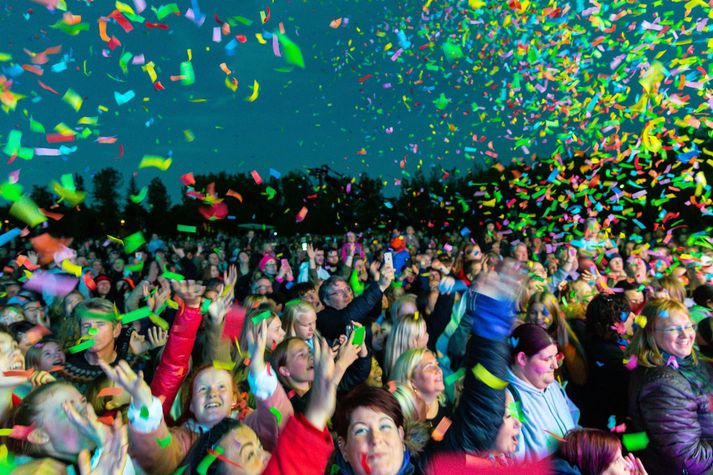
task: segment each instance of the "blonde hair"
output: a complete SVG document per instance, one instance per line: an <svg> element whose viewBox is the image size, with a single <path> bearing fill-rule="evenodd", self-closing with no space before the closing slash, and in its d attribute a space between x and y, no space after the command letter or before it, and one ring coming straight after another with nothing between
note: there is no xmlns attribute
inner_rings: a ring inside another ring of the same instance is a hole
<svg viewBox="0 0 713 475"><path fill-rule="evenodd" d="M403 353L411 348L412 340L426 332L426 324L424 319L417 317L413 314L407 314L397 320L396 321L388 337L385 349L384 368L385 375L389 378L393 368L397 360Z"/></svg>
<svg viewBox="0 0 713 475"><path fill-rule="evenodd" d="M685 314L690 319L690 315L688 310L684 304L676 300L668 298L651 300L647 303L642 310L641 315L646 317L646 325L642 328L637 329L631 342L627 350L627 357L636 356L638 365L649 368L653 367L664 366L666 363L661 352L655 340L655 333L657 324L662 319L661 315L669 315L674 312ZM693 361L697 363L698 359L694 348L692 352Z"/></svg>
<svg viewBox="0 0 713 475"><path fill-rule="evenodd" d="M282 328L286 333L286 337L293 337L297 336L294 327L295 323L300 316L313 312L316 316L316 311L313 305L305 301L300 301L287 305L282 317ZM319 339L319 335L315 328L315 334Z"/></svg>
<svg viewBox="0 0 713 475"><path fill-rule="evenodd" d="M395 389L392 394L399 404L405 420L412 422L422 422L426 420L427 410L426 404L420 396L412 389L408 386L403 384L397 384Z"/></svg>
<svg viewBox="0 0 713 475"><path fill-rule="evenodd" d="M411 388L413 382L415 370L421 363L426 354L430 354L436 358L433 352L425 348L412 348L400 355L394 365L390 376L393 381L399 385L403 385ZM441 404L445 402L445 393L440 393L437 399Z"/></svg>
<svg viewBox="0 0 713 475"><path fill-rule="evenodd" d="M666 290L670 298L678 301L682 303L685 301L686 295L686 290L683 284L675 276L671 275L667 275L658 280L658 284L662 289Z"/></svg>
<svg viewBox="0 0 713 475"><path fill-rule="evenodd" d="M417 303L417 298L415 294L406 293L401 295L396 298L391 306L390 313L391 321L396 322L400 317L399 313L406 303L411 303L416 309Z"/></svg>

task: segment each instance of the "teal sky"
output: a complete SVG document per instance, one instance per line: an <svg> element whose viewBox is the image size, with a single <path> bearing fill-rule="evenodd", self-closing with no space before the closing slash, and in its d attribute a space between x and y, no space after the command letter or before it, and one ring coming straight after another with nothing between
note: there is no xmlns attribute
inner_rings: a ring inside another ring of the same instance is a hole
<svg viewBox="0 0 713 475"><path fill-rule="evenodd" d="M216 171L249 172L254 169L266 178L271 167L279 172L327 164L347 176L363 172L384 177L393 193L400 178L418 168L458 168L461 172L484 164L541 154L599 149L607 137L631 139L658 117L665 117L655 130L674 130L675 121L693 113L700 118L710 115L708 7L685 13L681 2L619 2L592 13L592 5L581 2L535 2L519 13L501 2L451 3L433 2L425 14L423 2L390 0L258 2L254 1L198 1L206 19L200 27L183 16L192 3L186 0L176 2L181 14L159 19L151 9L162 5L153 1L141 14L147 22L164 22L169 29L152 29L134 20L129 34L111 19L106 30L122 43L112 52L99 36L98 19L114 11L113 2L67 0L67 9L89 27L74 37L49 27L62 20L62 11L50 11L38 2L5 0L0 11L0 52L5 54L0 73L13 81L12 92L25 95L14 112L0 113L0 146L12 129L21 130L24 147L58 148L30 128L29 116L50 131L60 122L81 132L80 117L98 117L89 137L67 145L78 149L62 157L42 156L3 165L5 174L21 168L21 184L46 184L64 173L79 172L87 177L100 168L113 165L127 175L137 173L139 187L160 175L176 200L181 174ZM282 24L287 37L300 47L306 68L292 66L273 52L272 40L260 45L255 34L270 35ZM156 91L140 64L128 64L126 75L120 67L119 58L127 52L153 62L164 91ZM37 53L61 44L61 53L50 55L41 77L18 68L32 59L24 50ZM611 108L617 102L629 108L647 94L640 78L650 77L656 86L643 114ZM187 59L190 48L196 83L187 86L170 79ZM137 168L144 154L174 158L168 171ZM60 98L70 88L85 99L77 112ZM213 29L220 26L215 17L234 25L219 43L213 42ZM225 63L239 83L236 93L227 89L220 63ZM135 99L118 106L113 93L135 92ZM260 84L258 100L247 102L254 80ZM232 55L225 47L238 35L245 35L246 43L236 42ZM114 145L93 142L98 137L117 137ZM656 79L653 62L662 61L662 77ZM696 58L683 68L675 59ZM269 6L270 18L262 25L261 15ZM39 86L38 80L57 91L58 96ZM342 19L341 27L329 28L334 19Z"/></svg>

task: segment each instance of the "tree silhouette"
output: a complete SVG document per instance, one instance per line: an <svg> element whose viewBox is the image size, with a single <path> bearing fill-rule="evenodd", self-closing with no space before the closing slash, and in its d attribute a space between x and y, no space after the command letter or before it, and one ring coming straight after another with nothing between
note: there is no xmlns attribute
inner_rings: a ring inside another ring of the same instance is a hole
<svg viewBox="0 0 713 475"><path fill-rule="evenodd" d="M124 223L124 229L130 230L141 229L145 226L147 213L140 201L137 203L133 200L139 198L140 191L137 186L135 178L132 174L127 192L123 215Z"/></svg>
<svg viewBox="0 0 713 475"><path fill-rule="evenodd" d="M93 178L93 182L92 205L95 211L99 226L99 232L111 233L115 233L120 230L119 197L119 188L123 179L121 175L115 168L107 167L96 173Z"/></svg>
<svg viewBox="0 0 713 475"><path fill-rule="evenodd" d="M151 180L148 186L147 197L146 201L148 206L148 228L151 232L155 232L164 235L172 231L171 229L175 230L175 223L168 219L166 219L171 205L167 190L160 178L156 177ZM180 224L187 224L185 223L177 223Z"/></svg>

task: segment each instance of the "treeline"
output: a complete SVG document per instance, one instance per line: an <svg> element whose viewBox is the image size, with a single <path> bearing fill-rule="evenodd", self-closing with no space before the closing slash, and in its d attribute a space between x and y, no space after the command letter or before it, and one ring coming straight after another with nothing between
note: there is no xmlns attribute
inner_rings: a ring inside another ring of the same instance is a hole
<svg viewBox="0 0 713 475"><path fill-rule="evenodd" d="M518 230L537 226L541 233L570 231L579 218L598 212L602 220L609 216L613 230L639 233L662 226L667 230L684 226L696 231L711 225L711 188L706 179L713 177L713 146L708 139L698 139L686 147L665 145L656 153L632 153L624 160L580 154L536 159L528 164L522 162L464 171L433 169L427 174L420 170L411 175L404 173L397 197L385 197L383 178L364 175L344 177L324 167L307 171L292 171L279 177L272 176L260 183L249 173L195 175L195 184L183 186L181 203L171 203L165 184L157 177L142 191L130 177L127 194L121 195L124 177L114 168L104 168L93 176L88 200L72 209L56 205L57 197L45 187L34 186L31 196L41 208L65 214L63 218L50 224L56 232L78 237L127 234L141 229L167 236L175 233L177 224L197 226L201 233L235 232L244 224L264 224L283 234L295 233L334 234L350 229L359 231L385 229L411 224L417 227L466 233L491 220ZM228 206L228 215L224 220L206 220L199 210L220 200ZM77 189L86 189L82 176L74 176Z"/></svg>

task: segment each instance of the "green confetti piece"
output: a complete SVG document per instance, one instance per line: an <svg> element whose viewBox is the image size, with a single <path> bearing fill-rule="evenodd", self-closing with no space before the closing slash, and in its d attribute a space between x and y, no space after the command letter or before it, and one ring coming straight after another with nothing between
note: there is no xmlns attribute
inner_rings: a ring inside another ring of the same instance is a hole
<svg viewBox="0 0 713 475"><path fill-rule="evenodd" d="M145 318L149 317L152 313L152 309L147 306L126 313L121 316L120 320L123 325Z"/></svg>
<svg viewBox="0 0 713 475"><path fill-rule="evenodd" d="M160 448L165 448L169 445L170 445L172 438L170 432L166 437L162 439L156 438L156 441Z"/></svg>
<svg viewBox="0 0 713 475"><path fill-rule="evenodd" d="M631 452L642 450L646 448L649 442L649 438L645 432L639 432L641 433L624 434L622 438L622 442L626 449Z"/></svg>
<svg viewBox="0 0 713 475"><path fill-rule="evenodd" d="M186 86L191 85L195 83L195 74L194 69L190 61L183 61L180 66L180 74L182 77L181 81L182 85Z"/></svg>
<svg viewBox="0 0 713 475"><path fill-rule="evenodd" d="M162 277L169 280L182 281L186 279L183 275L171 272L166 271L160 276Z"/></svg>
<svg viewBox="0 0 713 475"><path fill-rule="evenodd" d="M184 472L186 471L187 467L188 466L184 465L180 467L172 474L175 475L180 475Z"/></svg>
<svg viewBox="0 0 713 475"><path fill-rule="evenodd" d="M145 199L147 195L148 187L144 185L137 195L130 195L130 198L132 202L136 204L141 203Z"/></svg>
<svg viewBox="0 0 713 475"><path fill-rule="evenodd" d="M169 325L167 321L157 315L153 314L152 313L149 317L150 321L161 328L165 331L169 331Z"/></svg>
<svg viewBox="0 0 713 475"><path fill-rule="evenodd" d="M247 26L248 26L252 25L253 21L245 17L241 16L233 16L227 20L231 27L237 26L238 23L241 23Z"/></svg>
<svg viewBox="0 0 713 475"><path fill-rule="evenodd" d="M366 329L362 326L354 328L354 330L352 334L352 344L356 346L360 346L364 341Z"/></svg>
<svg viewBox="0 0 713 475"><path fill-rule="evenodd" d="M140 231L135 233L124 238L124 248L126 253L128 254L133 252L140 248L146 241L142 233Z"/></svg>
<svg viewBox="0 0 713 475"><path fill-rule="evenodd" d="M465 368L461 368L456 372L451 374L444 379L446 386L451 386L457 382L459 380L465 376Z"/></svg>
<svg viewBox="0 0 713 475"><path fill-rule="evenodd" d="M62 20L58 20L55 24L49 26L51 28L56 29L62 32L71 36L75 36L84 31L89 31L89 24L85 23L80 23L73 25L69 25Z"/></svg>
<svg viewBox="0 0 713 475"><path fill-rule="evenodd" d="M7 182L0 185L0 194L5 200L13 202L19 200L22 195L23 189L22 185L14 183Z"/></svg>
<svg viewBox="0 0 713 475"><path fill-rule="evenodd" d="M261 321L270 318L272 314L269 310L267 310L260 313L252 318L252 323L255 325L259 324Z"/></svg>
<svg viewBox="0 0 713 475"><path fill-rule="evenodd" d="M210 466L217 458L214 454L209 454L202 459L197 468L196 472L201 475L205 475L207 472Z"/></svg>
<svg viewBox="0 0 713 475"><path fill-rule="evenodd" d="M87 333L91 336L93 336L97 334L98 332L97 328L93 327L90 327Z"/></svg>
<svg viewBox="0 0 713 475"><path fill-rule="evenodd" d="M94 346L95 342L93 339L89 339L80 343L69 348L68 351L72 354L74 354L88 349Z"/></svg>
<svg viewBox="0 0 713 475"><path fill-rule="evenodd" d="M287 63L292 64L303 69L305 68L304 58L300 49L296 44L285 35L281 34L278 34L278 39L282 49L284 57Z"/></svg>
<svg viewBox="0 0 713 475"><path fill-rule="evenodd" d="M268 410L275 416L277 423L278 427L281 423L282 419L282 415L280 411L275 407L272 407Z"/></svg>
<svg viewBox="0 0 713 475"><path fill-rule="evenodd" d="M178 224L177 227L177 232L196 233L197 231L197 227L195 226L184 225Z"/></svg>
<svg viewBox="0 0 713 475"><path fill-rule="evenodd" d="M36 133L45 134L46 131L44 126L40 122L36 121L32 118L30 118L30 129L31 131Z"/></svg>
<svg viewBox="0 0 713 475"><path fill-rule="evenodd" d="M133 265L129 265L125 266L125 270L129 271L130 272L140 272L142 271L144 266L144 262L142 261L138 263Z"/></svg>
<svg viewBox="0 0 713 475"><path fill-rule="evenodd" d="M11 207L9 211L11 215L27 224L31 227L34 227L48 220L47 218L39 209L39 208L29 196L21 196Z"/></svg>
<svg viewBox="0 0 713 475"><path fill-rule="evenodd" d="M201 314L207 314L210 306L212 302L211 301L211 300L206 298L206 299L203 300L201 307Z"/></svg>
<svg viewBox="0 0 713 475"><path fill-rule="evenodd" d="M289 307L289 306L298 304L302 302L302 299L298 298L294 299L293 299L285 303L285 307Z"/></svg>
<svg viewBox="0 0 713 475"><path fill-rule="evenodd" d="M170 3L172 4L162 5L157 9L154 7L150 7L155 14L158 20L161 20L167 16L172 14L176 14L181 13L176 3Z"/></svg>
<svg viewBox="0 0 713 475"><path fill-rule="evenodd" d="M145 420L149 418L149 410L147 406L143 405L140 410L140 417Z"/></svg>

